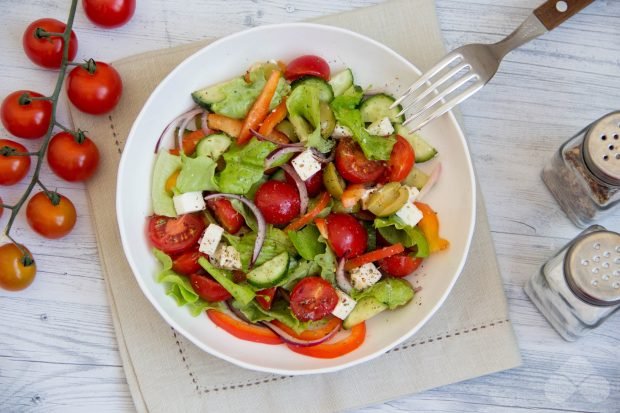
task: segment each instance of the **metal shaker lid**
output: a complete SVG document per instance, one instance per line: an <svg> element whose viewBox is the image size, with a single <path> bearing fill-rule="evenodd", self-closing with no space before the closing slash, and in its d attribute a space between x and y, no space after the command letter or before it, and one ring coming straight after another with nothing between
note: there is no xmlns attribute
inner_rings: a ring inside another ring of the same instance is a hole
<svg viewBox="0 0 620 413"><path fill-rule="evenodd" d="M583 301L595 306L612 306L620 304L620 234L610 231L602 230L590 233L576 240L567 252L564 263L564 272L567 283L572 292Z"/></svg>
<svg viewBox="0 0 620 413"><path fill-rule="evenodd" d="M596 177L605 183L615 186L620 186L620 110L609 114L600 119L593 124L587 132L583 144L583 149L584 160L587 166Z"/></svg>

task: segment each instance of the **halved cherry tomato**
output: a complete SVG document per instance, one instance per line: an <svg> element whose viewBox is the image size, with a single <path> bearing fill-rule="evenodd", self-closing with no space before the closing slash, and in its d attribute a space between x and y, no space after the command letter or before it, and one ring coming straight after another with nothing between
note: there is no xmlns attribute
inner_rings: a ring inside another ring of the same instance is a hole
<svg viewBox="0 0 620 413"><path fill-rule="evenodd" d="M328 237L329 242L333 249L335 254L339 257L353 258L363 253L366 249L368 236L364 227L351 215L335 213L328 216L326 220Z"/></svg>
<svg viewBox="0 0 620 413"><path fill-rule="evenodd" d="M199 272L202 268L198 263L198 259L205 254L200 253L197 246L196 247L181 254L173 259L173 264L172 269L177 273L188 276L195 273Z"/></svg>
<svg viewBox="0 0 620 413"><path fill-rule="evenodd" d="M294 352L308 356L318 358L335 358L349 353L360 347L363 343L365 339L366 328L364 322L363 322L354 326L347 337L337 342L332 342L330 341L313 346L304 347L291 344L286 345Z"/></svg>
<svg viewBox="0 0 620 413"><path fill-rule="evenodd" d="M304 182L306 187L307 191L309 197L313 197L319 194L323 188L323 169L314 174ZM294 180L289 174L285 172L285 176L286 182L294 186L296 185Z"/></svg>
<svg viewBox="0 0 620 413"><path fill-rule="evenodd" d="M12 185L22 180L27 175L31 163L30 156L10 156L0 155L0 185ZM11 140L4 139L0 139L0 148L6 146L14 149L19 152L27 152L27 149L21 144Z"/></svg>
<svg viewBox="0 0 620 413"><path fill-rule="evenodd" d="M296 284L291 292L290 299L291 310L298 319L304 321L315 321L321 319L331 313L338 303L338 296L333 286L327 281L319 277L312 276L304 278Z"/></svg>
<svg viewBox="0 0 620 413"><path fill-rule="evenodd" d="M244 340L266 344L280 344L284 341L279 336L266 327L262 327L250 324L232 317L232 316L217 310L210 309L206 312L212 322L232 335L236 337Z"/></svg>
<svg viewBox="0 0 620 413"><path fill-rule="evenodd" d="M328 321L323 325L314 329L305 330L300 333L296 333L294 330L277 320L270 321L275 325L284 331L288 334L298 339L307 341L318 340L328 335L335 329L340 327L343 321L336 317L330 317Z"/></svg>
<svg viewBox="0 0 620 413"><path fill-rule="evenodd" d="M60 177L68 181L73 182L83 181L91 177L96 171L99 161L99 152L97 147L93 141L86 136L81 142L71 134L67 132L61 132L53 136L49 143L47 154L48 163L53 172Z"/></svg>
<svg viewBox="0 0 620 413"><path fill-rule="evenodd" d="M314 76L319 77L327 81L330 79L330 68L327 62L321 57L313 55L303 55L292 60L288 65L285 74L285 78L290 81L292 81L303 76Z"/></svg>
<svg viewBox="0 0 620 413"><path fill-rule="evenodd" d="M193 214L186 214L176 218L155 215L149 218L148 232L150 239L154 246L167 254L175 254L180 253L192 247L197 243L205 228L205 224L203 220L200 216Z"/></svg>
<svg viewBox="0 0 620 413"><path fill-rule="evenodd" d="M271 287L266 289L262 290L256 292L256 300L261 307L266 310L270 310L274 300L275 295L277 291L277 287Z"/></svg>
<svg viewBox="0 0 620 413"><path fill-rule="evenodd" d="M324 191L320 196L318 201L314 208L298 219L292 222L286 228L285 226L285 231L294 231L301 228L312 221L322 210L326 208L330 201L330 197L328 193Z"/></svg>
<svg viewBox="0 0 620 413"><path fill-rule="evenodd" d="M393 147L390 158L387 164L386 175L387 181L392 182L399 182L406 178L413 167L415 163L415 154L413 148L409 142L399 135L396 135L397 140Z"/></svg>
<svg viewBox="0 0 620 413"><path fill-rule="evenodd" d="M52 239L60 238L68 234L75 226L77 214L73 203L63 195L59 195L59 200L58 204L54 205L50 198L45 192L37 192L28 202L26 210L26 214L27 220L32 229L39 234L47 238Z"/></svg>
<svg viewBox="0 0 620 413"><path fill-rule="evenodd" d="M23 259L24 255L20 249L14 244L10 243L0 246L0 288L12 291L22 290L29 286L34 280L36 273L36 265L33 261L30 265L24 265ZM21 246L30 254L27 248Z"/></svg>
<svg viewBox="0 0 620 413"><path fill-rule="evenodd" d="M224 198L217 198L207 201L207 205L211 211L215 214L215 217L220 225L229 233L234 234L238 232L245 223L243 216L238 212L234 208L229 200Z"/></svg>
<svg viewBox="0 0 620 413"><path fill-rule="evenodd" d="M24 95L36 98L44 97L39 93L27 90L19 90L8 95L3 101L1 107L1 119L4 126L9 132L15 136L26 139L34 139L39 138L45 135L48 129L51 120L52 108L52 103L48 100L26 100L25 102L20 98Z"/></svg>
<svg viewBox="0 0 620 413"><path fill-rule="evenodd" d="M296 187L285 182L271 180L262 184L256 192L254 201L268 223L276 225L282 225L290 222L300 214L300 198Z"/></svg>
<svg viewBox="0 0 620 413"><path fill-rule="evenodd" d="M81 66L76 66L69 74L66 81L67 95L72 104L81 111L87 113L96 115L106 113L112 110L117 104L121 98L123 86L121 77L117 71L111 66L103 62L97 61L95 70L92 74L85 68Z"/></svg>
<svg viewBox="0 0 620 413"><path fill-rule="evenodd" d="M393 245L381 248L359 256L353 259L347 261L345 265L345 270L349 271L357 267L359 267L365 264L377 261L383 258L389 257L395 254L398 254L404 251L403 245L399 243Z"/></svg>
<svg viewBox="0 0 620 413"><path fill-rule="evenodd" d="M336 168L342 177L346 180L354 184L371 183L377 181L385 172L384 162L368 160L365 156L362 150L356 142L349 138L342 138L337 145L335 163Z"/></svg>
<svg viewBox="0 0 620 413"><path fill-rule="evenodd" d="M226 289L210 276L196 273L189 276L190 282L195 292L203 299L209 302L215 302L224 301L232 297L231 295Z"/></svg>
<svg viewBox="0 0 620 413"><path fill-rule="evenodd" d="M423 258L412 257L406 253L402 253L400 254L396 254L382 259L378 261L379 269L386 273L388 275L395 277L402 277L410 275L412 273L421 265Z"/></svg>

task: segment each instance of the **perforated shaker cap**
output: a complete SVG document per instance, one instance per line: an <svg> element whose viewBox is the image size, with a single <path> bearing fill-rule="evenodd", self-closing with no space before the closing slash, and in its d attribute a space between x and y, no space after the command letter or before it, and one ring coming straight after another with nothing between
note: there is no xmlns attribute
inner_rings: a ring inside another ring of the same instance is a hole
<svg viewBox="0 0 620 413"><path fill-rule="evenodd" d="M584 139L583 146L584 161L592 173L599 179L605 183L615 186L620 186L620 111L611 113L596 121L588 131Z"/></svg>
<svg viewBox="0 0 620 413"><path fill-rule="evenodd" d="M614 306L620 304L620 234L611 231L601 230L586 235L576 240L567 252L564 263L564 272L568 286L575 295L587 303L597 306Z"/></svg>

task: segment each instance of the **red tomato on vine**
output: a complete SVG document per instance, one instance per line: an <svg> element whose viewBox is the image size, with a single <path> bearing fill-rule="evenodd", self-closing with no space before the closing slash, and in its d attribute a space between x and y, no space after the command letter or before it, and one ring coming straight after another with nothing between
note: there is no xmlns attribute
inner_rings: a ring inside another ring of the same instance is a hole
<svg viewBox="0 0 620 413"><path fill-rule="evenodd" d="M102 27L111 28L121 26L128 22L135 12L136 2L135 0L82 0L82 4L87 17L94 23Z"/></svg>
<svg viewBox="0 0 620 413"><path fill-rule="evenodd" d="M65 23L52 18L43 18L33 22L25 29L22 39L23 48L25 53L32 62L45 68L56 69L60 68L62 59L64 44L64 39L59 36L41 36L41 31L52 33L63 33L66 28ZM73 60L76 56L78 45L78 40L76 35L72 29L70 36L68 55L68 60Z"/></svg>
<svg viewBox="0 0 620 413"><path fill-rule="evenodd" d="M68 75L66 83L67 92L69 99L77 108L83 112L96 115L106 113L110 111L116 106L120 99L123 87L121 78L117 71L111 66L102 62L95 62L92 59L84 65L75 67Z"/></svg>
<svg viewBox="0 0 620 413"><path fill-rule="evenodd" d="M7 130L15 136L26 139L34 139L39 138L45 135L48 129L51 120L52 110L52 103L48 100L33 100L30 98L41 98L44 96L36 92L25 90L19 90L9 94L3 101L0 110L2 123Z"/></svg>
<svg viewBox="0 0 620 413"><path fill-rule="evenodd" d="M50 167L55 174L68 181L74 182L86 180L92 176L96 170L99 162L99 152L97 147L92 140L80 133L77 138L68 132L60 132L53 137L50 141L47 153L47 159Z"/></svg>

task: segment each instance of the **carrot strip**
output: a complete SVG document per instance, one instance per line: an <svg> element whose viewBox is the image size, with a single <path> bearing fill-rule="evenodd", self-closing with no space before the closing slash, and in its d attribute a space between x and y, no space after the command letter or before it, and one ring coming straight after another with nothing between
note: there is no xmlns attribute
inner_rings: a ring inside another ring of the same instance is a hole
<svg viewBox="0 0 620 413"><path fill-rule="evenodd" d="M242 121L228 117L220 114L211 113L207 115L207 124L210 129L218 130L223 132L235 138L239 136L242 126Z"/></svg>
<svg viewBox="0 0 620 413"><path fill-rule="evenodd" d="M400 253L404 251L403 245L399 243L379 249L378 249L349 260L345 264L345 270L349 271L353 269L361 266L365 264L377 261L381 259L389 257Z"/></svg>
<svg viewBox="0 0 620 413"><path fill-rule="evenodd" d="M290 223L284 230L287 231L293 231L297 230L301 228L312 221L324 208L326 208L329 202L330 198L329 194L327 192L323 192L320 196L319 201L312 210L308 212L303 216L296 220Z"/></svg>
<svg viewBox="0 0 620 413"><path fill-rule="evenodd" d="M279 105L272 111L269 114L262 123L258 131L261 134L265 135L269 135L274 129L276 125L285 119L287 115L286 96Z"/></svg>
<svg viewBox="0 0 620 413"><path fill-rule="evenodd" d="M259 96L250 109L242 125L237 141L239 145L246 143L252 136L251 129L257 129L259 124L263 121L268 114L270 104L275 94L281 74L278 70L274 70L271 74Z"/></svg>

